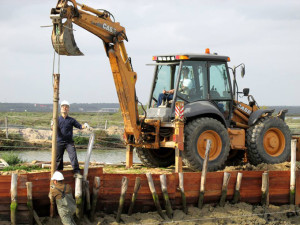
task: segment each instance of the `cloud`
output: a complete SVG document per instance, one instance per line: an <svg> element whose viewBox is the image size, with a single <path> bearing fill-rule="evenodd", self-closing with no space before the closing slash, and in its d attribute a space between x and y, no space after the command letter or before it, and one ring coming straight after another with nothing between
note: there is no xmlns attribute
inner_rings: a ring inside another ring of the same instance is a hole
<svg viewBox="0 0 300 225"><path fill-rule="evenodd" d="M253 0L240 1L234 0L219 1L215 0L191 1L167 0L155 0L151 1L139 0L124 1L120 0L100 1L87 0L83 3L98 9L103 8L111 12L117 21L126 28L129 41L126 45L127 51L132 58L133 66L138 75L136 88L139 99L144 103L148 102L154 68L144 65L150 62L153 55L159 54L184 52L195 53L202 53L208 46L214 52L231 57L230 66L237 65L243 61L246 65L246 77L239 80L239 88L249 87L252 93L261 104L268 105L299 105L299 101L294 97L300 95L300 91L296 84L300 81L297 66L299 62L300 40L300 2L291 0L283 1ZM41 25L50 25L51 21L49 17L50 9L56 6L55 1L28 0L25 4L21 4L19 0L1 0L0 26L2 33L0 37L1 82L0 87L4 94L0 98L0 102L29 102L52 103L52 95L51 76L53 68L53 50L51 42L51 28L40 28ZM61 89L61 98L65 98L73 102L118 102L109 62L104 50L102 41L97 37L77 26L73 26L76 30L74 34L78 46L86 56L80 57L68 57L64 56L60 57Z"/></svg>

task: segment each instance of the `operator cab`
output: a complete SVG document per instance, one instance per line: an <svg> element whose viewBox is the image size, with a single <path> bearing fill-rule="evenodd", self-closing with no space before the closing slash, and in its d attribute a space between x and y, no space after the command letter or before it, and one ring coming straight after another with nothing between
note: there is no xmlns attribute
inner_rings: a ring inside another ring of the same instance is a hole
<svg viewBox="0 0 300 225"><path fill-rule="evenodd" d="M211 109L215 108L217 114L223 117L224 121L229 121L231 113L232 97L232 91L227 62L230 61L229 57L206 53L207 54L188 54L156 56L153 57L156 66L147 113L147 117L159 119L164 122L170 121L174 118L175 112L175 101L185 101L185 117L196 116L201 114L210 113Z"/></svg>

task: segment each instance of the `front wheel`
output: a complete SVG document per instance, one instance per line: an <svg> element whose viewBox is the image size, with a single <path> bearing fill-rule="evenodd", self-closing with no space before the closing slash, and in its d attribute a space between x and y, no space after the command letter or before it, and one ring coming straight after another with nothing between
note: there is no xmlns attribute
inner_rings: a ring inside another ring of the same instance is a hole
<svg viewBox="0 0 300 225"><path fill-rule="evenodd" d="M229 154L230 148L230 142L229 135L226 129L222 123L216 119L203 117L196 119L188 123L185 127L185 148L183 152L183 160L185 164L189 167L194 170L202 170L205 154L207 139L211 139L211 148L209 156L208 169L209 171L213 171L221 169L224 165L227 158Z"/></svg>
<svg viewBox="0 0 300 225"><path fill-rule="evenodd" d="M251 127L247 130L247 140L248 156L250 163L256 165L264 162L269 164L280 163L288 160L290 156L291 148L291 134L289 128L283 120L277 117L266 117L260 119L257 124Z"/></svg>
<svg viewBox="0 0 300 225"><path fill-rule="evenodd" d="M135 148L137 154L139 158L144 165L148 167L167 167L173 165L175 162L175 153L174 149L169 148L151 149L139 148Z"/></svg>

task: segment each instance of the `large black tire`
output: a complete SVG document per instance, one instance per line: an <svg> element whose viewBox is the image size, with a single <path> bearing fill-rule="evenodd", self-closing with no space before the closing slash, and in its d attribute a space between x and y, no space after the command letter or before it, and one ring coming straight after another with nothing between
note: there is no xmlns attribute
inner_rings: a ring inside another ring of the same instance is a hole
<svg viewBox="0 0 300 225"><path fill-rule="evenodd" d="M185 127L185 148L183 152L183 160L185 164L192 169L197 171L202 170L205 154L206 143L205 139L209 139L212 141L210 153L209 155L208 170L211 171L222 169L227 158L229 154L230 148L230 142L229 135L226 129L222 123L216 119L204 117L205 118L199 118L189 122Z"/></svg>
<svg viewBox="0 0 300 225"><path fill-rule="evenodd" d="M266 117L260 119L254 126L250 127L247 131L247 151L249 160L251 164L256 165L262 163L274 164L275 163L280 163L288 160L290 156L291 148L291 134L289 128L283 120L277 117Z"/></svg>
<svg viewBox="0 0 300 225"><path fill-rule="evenodd" d="M135 148L137 154L139 158L144 165L148 167L167 167L175 164L175 150L170 148L151 149Z"/></svg>

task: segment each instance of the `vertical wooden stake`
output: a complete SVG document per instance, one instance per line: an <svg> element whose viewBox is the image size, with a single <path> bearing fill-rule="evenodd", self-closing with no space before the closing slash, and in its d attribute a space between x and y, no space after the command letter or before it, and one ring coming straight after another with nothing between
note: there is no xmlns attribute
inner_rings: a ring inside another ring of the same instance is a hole
<svg viewBox="0 0 300 225"><path fill-rule="evenodd" d="M232 203L236 204L239 201L240 197L240 188L243 174L239 172L237 175L237 179L235 188L234 195Z"/></svg>
<svg viewBox="0 0 300 225"><path fill-rule="evenodd" d="M223 207L224 207L227 195L227 189L229 181L231 174L227 172L224 172L223 182L222 191L220 202L220 206Z"/></svg>
<svg viewBox="0 0 300 225"><path fill-rule="evenodd" d="M204 198L205 189L206 177L208 165L210 149L211 147L211 140L208 139L206 143L206 147L205 156L204 160L203 165L201 176L200 191L198 202L198 208L200 208L200 210L203 206Z"/></svg>
<svg viewBox="0 0 300 225"><path fill-rule="evenodd" d="M87 152L84 165L83 180L86 181L88 176L88 172L90 160L91 155L94 143L95 137L94 131L90 136L88 145Z"/></svg>
<svg viewBox="0 0 300 225"><path fill-rule="evenodd" d="M129 216L132 215L132 214L134 207L138 192L140 188L140 177L136 177L134 189L134 191L132 195L131 203L129 208L128 213Z"/></svg>
<svg viewBox="0 0 300 225"><path fill-rule="evenodd" d="M107 130L107 119L105 122L105 130Z"/></svg>
<svg viewBox="0 0 300 225"><path fill-rule="evenodd" d="M184 179L183 174L181 171L179 174L178 172L179 178L179 187L181 194L182 199L183 211L186 215L187 213L186 198L184 190Z"/></svg>
<svg viewBox="0 0 300 225"><path fill-rule="evenodd" d="M128 186L128 179L127 177L123 177L122 180L121 194L120 197L118 210L116 218L116 220L119 224L121 218L121 214L123 210L123 208L125 201L126 194Z"/></svg>
<svg viewBox="0 0 300 225"><path fill-rule="evenodd" d="M77 205L76 210L76 217L80 219L83 217L83 204L82 187L82 178L76 177L75 180L75 193L76 207Z"/></svg>
<svg viewBox="0 0 300 225"><path fill-rule="evenodd" d="M269 181L268 172L264 172L262 175L262 185L261 190L262 194L261 203L263 206L268 206L269 200Z"/></svg>
<svg viewBox="0 0 300 225"><path fill-rule="evenodd" d="M262 186L261 190L262 192L262 196L261 203L263 207L263 210L264 218L267 219L267 210L269 203L269 179L268 172L264 172L262 175Z"/></svg>
<svg viewBox="0 0 300 225"><path fill-rule="evenodd" d="M89 185L89 181L87 180L85 181L83 181L84 186L85 190L86 207L87 212L88 211L91 210L90 196Z"/></svg>
<svg viewBox="0 0 300 225"><path fill-rule="evenodd" d="M127 169L132 167L133 163L133 146L131 145L127 145L126 148L126 167Z"/></svg>
<svg viewBox="0 0 300 225"><path fill-rule="evenodd" d="M165 219L164 214L163 215L161 207L160 205L158 196L156 192L152 177L153 176L149 173L146 173L147 179L148 179L148 183L150 190L152 194L153 199L159 215L164 219Z"/></svg>
<svg viewBox="0 0 300 225"><path fill-rule="evenodd" d="M6 115L5 119L5 123L6 133L6 139L8 139L8 119Z"/></svg>
<svg viewBox="0 0 300 225"><path fill-rule="evenodd" d="M59 88L60 74L53 74L54 83L53 86L53 92L54 90L53 99L53 117L52 144L52 149L51 168L51 178L56 169L56 164L57 144L57 138L58 118L58 112L59 92ZM50 217L54 217L55 211L55 203L53 198L51 195L50 202ZM50 184L51 186L51 181Z"/></svg>
<svg viewBox="0 0 300 225"><path fill-rule="evenodd" d="M33 210L32 195L32 182L26 182L27 192L27 205L29 212L29 224L32 225L33 225Z"/></svg>
<svg viewBox="0 0 300 225"><path fill-rule="evenodd" d="M182 151L178 149L180 148L176 147L175 150L175 172L177 173L182 172Z"/></svg>
<svg viewBox="0 0 300 225"><path fill-rule="evenodd" d="M160 177L161 187L163 195L165 201L165 205L167 216L171 219L173 216L173 212L169 198L167 188L167 181L166 176L167 175L164 174L160 175Z"/></svg>
<svg viewBox="0 0 300 225"><path fill-rule="evenodd" d="M17 218L16 216L18 203L17 205L17 179L18 175L16 173L12 173L11 178L11 203L10 207L11 213L11 223L12 225L16 225L17 223Z"/></svg>
<svg viewBox="0 0 300 225"><path fill-rule="evenodd" d="M95 177L94 180L93 191L92 200L91 217L91 221L93 222L95 218L95 213L97 205L98 195L100 187L100 177Z"/></svg>
<svg viewBox="0 0 300 225"><path fill-rule="evenodd" d="M294 138L291 142L291 158L290 181L290 205L295 205L295 191L296 173L296 150L297 140L295 139Z"/></svg>

